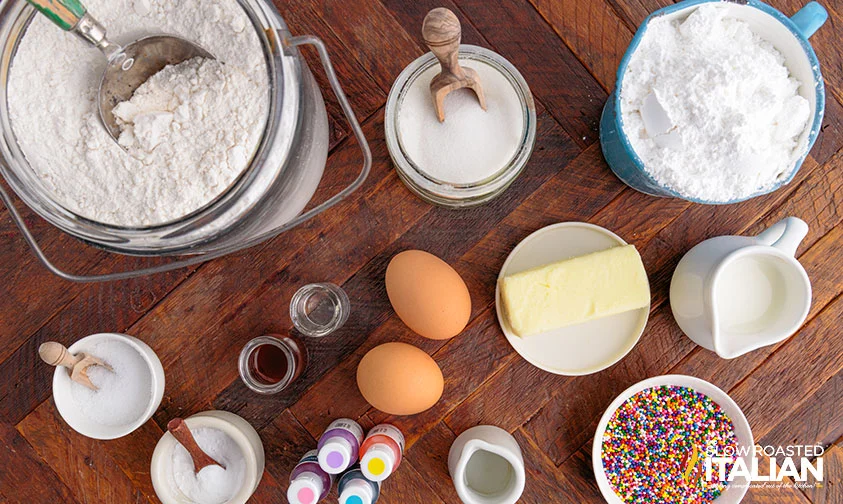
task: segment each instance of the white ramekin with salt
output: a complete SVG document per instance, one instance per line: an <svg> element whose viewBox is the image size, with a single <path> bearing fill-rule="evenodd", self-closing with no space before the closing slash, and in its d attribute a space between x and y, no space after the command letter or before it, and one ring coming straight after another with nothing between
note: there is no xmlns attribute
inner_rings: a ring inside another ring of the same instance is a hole
<svg viewBox="0 0 843 504"><path fill-rule="evenodd" d="M72 380L67 369L63 367L56 368L53 378L53 395L58 411L68 425L81 434L94 439L115 439L131 433L150 419L160 404L163 397L165 381L163 368L155 352L147 345L138 339L128 335L113 333L101 333L88 336L79 340L67 349L72 354L84 353L99 358L111 367L112 371L100 366L88 367L88 375L97 390L92 390Z"/></svg>

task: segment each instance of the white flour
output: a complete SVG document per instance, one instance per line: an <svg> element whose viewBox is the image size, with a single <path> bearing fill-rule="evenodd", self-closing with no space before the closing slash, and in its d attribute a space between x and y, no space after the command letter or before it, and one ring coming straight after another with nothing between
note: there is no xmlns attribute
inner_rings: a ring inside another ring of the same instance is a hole
<svg viewBox="0 0 843 504"><path fill-rule="evenodd" d="M449 93L445 100L445 121L441 124L436 115L429 88L431 80L441 71L438 63L421 74L410 86L397 112L398 135L408 156L418 168L437 180L455 184L466 184L480 181L502 170L518 151L524 130L524 115L521 101L514 87L501 72L486 64L472 60L461 60L461 64L478 71L487 101L487 111L482 109L472 90L462 89Z"/></svg>
<svg viewBox="0 0 843 504"><path fill-rule="evenodd" d="M108 28L110 37L123 44L142 36L161 32L179 35L209 50L221 63L197 60L163 70L144 85L120 113L131 122L120 141L129 146L129 154L114 142L99 122L96 107L97 86L106 61L99 51L53 25L42 15L36 16L22 40L12 66L8 92L11 121L17 139L36 175L61 204L75 213L103 223L126 226L147 226L172 221L200 208L222 193L248 164L260 140L267 119L269 91L267 70L260 43L250 21L235 0L87 0L88 11Z"/></svg>
<svg viewBox="0 0 843 504"><path fill-rule="evenodd" d="M624 130L649 173L659 182L685 196L710 201L724 201L747 197L760 190L767 189L789 173L802 150L796 147L810 114L808 101L797 94L800 82L790 76L783 57L772 45L753 33L745 22L723 16L726 10L716 5L702 5L681 22L658 19L651 22L625 73L621 91L621 107ZM642 108L656 111L642 118Z"/></svg>
<svg viewBox="0 0 843 504"><path fill-rule="evenodd" d="M229 501L242 487L245 477L245 459L241 450L234 440L224 432L213 428L197 428L191 430L199 447L216 461L222 464L226 469L216 465L203 468L198 474L194 474L194 466L191 456L183 446L177 443L172 454L173 480L179 490L195 504L222 504Z"/></svg>

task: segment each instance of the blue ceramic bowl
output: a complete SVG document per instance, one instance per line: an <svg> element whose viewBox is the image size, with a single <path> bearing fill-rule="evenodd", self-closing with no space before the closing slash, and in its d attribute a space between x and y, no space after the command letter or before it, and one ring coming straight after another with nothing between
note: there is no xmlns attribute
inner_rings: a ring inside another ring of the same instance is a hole
<svg viewBox="0 0 843 504"><path fill-rule="evenodd" d="M617 83L604 108L600 124L600 140L603 153L612 171L625 183L636 190L655 196L674 197L705 204L725 204L734 203L772 192L791 181L797 172L815 141L820 130L824 112L825 98L824 84L816 55L808 39L826 21L828 14L822 6L812 1L790 18L768 5L756 0L731 1L713 0L685 0L674 5L663 8L651 14L639 28L621 61L617 74ZM792 168L776 185L757 192L745 198L720 201L701 200L684 196L658 182L646 171L640 158L635 152L623 130L620 109L621 86L628 63L645 33L650 21L657 17L668 16L682 19L698 6L708 2L721 2L731 10L729 15L748 22L753 31L772 43L784 55L791 73L803 83L799 92L809 101L813 119L800 138L799 148L803 151ZM813 93L810 86L813 82Z"/></svg>

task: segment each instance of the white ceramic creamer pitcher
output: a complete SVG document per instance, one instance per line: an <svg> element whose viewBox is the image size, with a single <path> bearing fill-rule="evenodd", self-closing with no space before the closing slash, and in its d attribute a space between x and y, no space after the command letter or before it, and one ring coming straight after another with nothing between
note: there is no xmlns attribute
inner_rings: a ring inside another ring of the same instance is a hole
<svg viewBox="0 0 843 504"><path fill-rule="evenodd" d="M520 498L525 486L525 469L521 450L514 437L501 428L488 425L482 425L468 429L456 438L449 451L448 464L450 473L458 495L464 504L514 504Z"/></svg>
<svg viewBox="0 0 843 504"><path fill-rule="evenodd" d="M807 233L809 227L803 220L789 216L755 237L727 236L716 237L705 241L692 248L680 261L673 275L670 288L670 302L673 314L682 331L697 344L716 353L722 358L731 359L758 348L780 342L795 333L806 319L811 303L811 283L803 267L794 257L798 246Z"/></svg>

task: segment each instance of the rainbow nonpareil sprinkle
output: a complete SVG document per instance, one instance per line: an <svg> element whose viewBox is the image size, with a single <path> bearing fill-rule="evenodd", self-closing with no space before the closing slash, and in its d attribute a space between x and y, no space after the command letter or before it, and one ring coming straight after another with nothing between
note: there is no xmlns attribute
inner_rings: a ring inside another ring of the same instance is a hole
<svg viewBox="0 0 843 504"><path fill-rule="evenodd" d="M704 462L707 453L724 453L737 447L733 421L707 396L686 387L674 386L661 386L643 390L631 397L616 410L607 425L602 442L602 460L606 475L614 491L624 502L632 504L647 504L668 503L697 504L712 503L722 492L728 483L719 481L715 470L711 481L707 481Z"/></svg>

